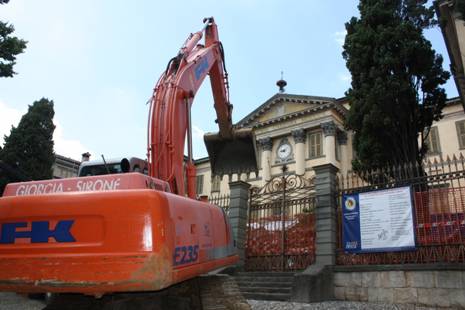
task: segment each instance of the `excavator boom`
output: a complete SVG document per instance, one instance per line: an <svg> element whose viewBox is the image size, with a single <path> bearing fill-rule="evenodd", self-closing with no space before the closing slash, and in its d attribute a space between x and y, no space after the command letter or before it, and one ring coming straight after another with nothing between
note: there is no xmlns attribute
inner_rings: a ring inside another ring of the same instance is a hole
<svg viewBox="0 0 465 310"><path fill-rule="evenodd" d="M150 172L151 176L167 181L174 192L180 195L186 195L184 176L184 169L187 173L187 196L195 199L195 167L192 162L191 127L190 110L195 95L206 76L210 74L210 79L219 129L219 133L215 135L210 134L205 137L205 141L210 158L213 174L228 174L253 171L257 171L254 138L251 130L234 131L232 123L232 106L229 101L228 82L224 59L224 51L218 36L217 26L212 18L206 18L204 31L200 31L190 35L176 57L171 58L166 70L156 85L151 102L149 118L148 156L150 164ZM188 139L188 161L184 165L184 144L187 135ZM205 45L198 44L205 32Z"/></svg>

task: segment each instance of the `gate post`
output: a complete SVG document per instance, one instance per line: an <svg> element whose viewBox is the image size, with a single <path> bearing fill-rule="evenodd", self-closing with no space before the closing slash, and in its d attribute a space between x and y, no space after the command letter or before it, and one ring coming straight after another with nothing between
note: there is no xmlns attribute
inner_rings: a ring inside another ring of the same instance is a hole
<svg viewBox="0 0 465 310"><path fill-rule="evenodd" d="M240 181L229 182L230 192L229 219L232 229L234 238L240 259L239 265L244 265L245 257L245 248L247 228L247 224L249 196L249 190L251 185L245 182Z"/></svg>
<svg viewBox="0 0 465 310"><path fill-rule="evenodd" d="M295 276L291 300L301 302L311 302L329 300L334 299L334 293L332 267L336 263L337 233L337 215L336 211L337 197L337 192L336 175L339 169L331 164L326 164L314 167L315 172L316 216L315 231L316 229L316 240L315 263L299 274Z"/></svg>
<svg viewBox="0 0 465 310"><path fill-rule="evenodd" d="M316 175L315 180L316 202L316 257L315 264L321 266L334 265L336 260L337 226L337 218L336 207L337 209L336 175L338 171L338 168L331 164L327 164L313 167Z"/></svg>

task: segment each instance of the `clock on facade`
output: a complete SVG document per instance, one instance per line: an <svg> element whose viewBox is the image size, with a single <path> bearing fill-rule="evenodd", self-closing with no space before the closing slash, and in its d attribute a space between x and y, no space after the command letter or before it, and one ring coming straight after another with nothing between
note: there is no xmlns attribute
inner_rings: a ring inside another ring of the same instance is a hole
<svg viewBox="0 0 465 310"><path fill-rule="evenodd" d="M277 157L281 160L285 160L290 158L292 154L292 148L287 139L283 139L277 149Z"/></svg>

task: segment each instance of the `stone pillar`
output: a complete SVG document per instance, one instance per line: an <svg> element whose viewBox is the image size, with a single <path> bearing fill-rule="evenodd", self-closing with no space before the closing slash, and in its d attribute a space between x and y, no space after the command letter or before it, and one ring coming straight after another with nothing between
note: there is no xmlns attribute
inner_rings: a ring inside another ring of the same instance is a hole
<svg viewBox="0 0 465 310"><path fill-rule="evenodd" d="M337 139L338 143L340 146L340 151L341 170L345 171L346 172L351 169L350 168L350 162L349 158L347 140L348 140L346 131L338 131L337 134Z"/></svg>
<svg viewBox="0 0 465 310"><path fill-rule="evenodd" d="M295 147L296 173L298 175L304 175L305 173L305 148L306 134L305 129L297 129L292 131L292 135L294 139L295 143Z"/></svg>
<svg viewBox="0 0 465 310"><path fill-rule="evenodd" d="M262 152L261 159L262 177L265 182L270 180L271 178L271 159L272 143L272 139L269 137L265 138L263 138L258 141L261 147Z"/></svg>
<svg viewBox="0 0 465 310"><path fill-rule="evenodd" d="M304 302L314 302L334 299L334 278L331 265L335 265L336 259L337 236L336 203L337 194L336 191L336 175L338 168L331 164L325 164L313 167L315 171L316 211L316 259L314 264L309 266L306 270L295 275L292 293L291 301Z"/></svg>
<svg viewBox="0 0 465 310"><path fill-rule="evenodd" d="M337 128L334 122L332 121L328 121L330 122L322 123L321 125L324 135L324 151L328 162L334 165L336 164L335 147L336 146L335 142L336 128Z"/></svg>
<svg viewBox="0 0 465 310"><path fill-rule="evenodd" d="M336 175L338 168L331 164L325 164L323 165L312 167L315 171L316 211L316 259L315 264L322 266L335 264L337 241L337 218L336 207L337 209Z"/></svg>
<svg viewBox="0 0 465 310"><path fill-rule="evenodd" d="M245 182L241 181L229 182L230 192L230 200L229 219L232 229L233 235L240 259L239 265L244 265L245 253L246 232L247 228L248 207L249 199L249 189L251 185Z"/></svg>

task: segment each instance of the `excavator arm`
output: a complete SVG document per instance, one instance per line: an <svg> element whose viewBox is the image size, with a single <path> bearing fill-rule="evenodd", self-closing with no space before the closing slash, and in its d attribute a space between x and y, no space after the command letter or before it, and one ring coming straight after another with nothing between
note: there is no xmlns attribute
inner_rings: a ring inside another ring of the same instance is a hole
<svg viewBox="0 0 465 310"><path fill-rule="evenodd" d="M167 68L160 78L155 87L150 106L148 129L148 156L151 176L168 182L175 194L186 195L185 174L187 178L187 195L195 199L195 167L192 160L192 140L190 112L195 95L207 75L210 75L210 79L219 129L219 135L208 135L205 139L212 165L212 170L214 174L234 173L257 170L253 135L250 130L238 132L233 130L231 113L232 109L229 98L227 72L224 63L224 52L218 36L217 26L212 18L206 18L203 30L190 35L176 57L172 58L168 64ZM228 164L228 169L217 169L217 163L230 161L230 158L223 158L222 154L231 156L231 150L237 151L232 160L243 163L239 166ZM184 161L184 149L186 134L188 139L188 161ZM205 32L205 45L199 44Z"/></svg>

